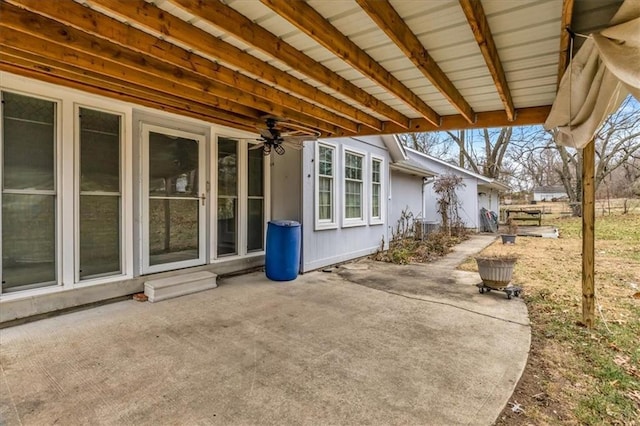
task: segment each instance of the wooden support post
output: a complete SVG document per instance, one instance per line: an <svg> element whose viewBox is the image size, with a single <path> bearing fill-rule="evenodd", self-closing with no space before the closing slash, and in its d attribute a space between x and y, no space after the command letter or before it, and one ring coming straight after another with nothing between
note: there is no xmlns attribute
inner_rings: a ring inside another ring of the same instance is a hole
<svg viewBox="0 0 640 426"><path fill-rule="evenodd" d="M595 237L594 233L595 225L595 143L593 139L583 148L582 183L582 297L582 323L589 328L593 328L595 321L595 289L594 284L595 262L594 256L595 248Z"/></svg>

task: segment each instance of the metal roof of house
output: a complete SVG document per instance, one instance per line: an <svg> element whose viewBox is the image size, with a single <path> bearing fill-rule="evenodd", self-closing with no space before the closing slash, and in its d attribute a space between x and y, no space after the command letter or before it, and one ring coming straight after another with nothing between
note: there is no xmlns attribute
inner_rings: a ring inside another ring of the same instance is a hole
<svg viewBox="0 0 640 426"><path fill-rule="evenodd" d="M545 120L555 96L558 79L567 62L568 33L562 29L573 21L579 32L598 28L607 23L621 0L582 0L575 3L571 0L461 0L457 1L345 0L326 1L254 0L203 1L193 0L57 0L0 0L0 66L2 70L247 130L264 127L265 116L278 117L283 128L328 136L348 136L540 123Z"/></svg>
<svg viewBox="0 0 640 426"><path fill-rule="evenodd" d="M501 182L455 165L422 152L412 149L408 147L404 147L405 151L408 155L409 159L414 162L419 164L423 167L430 169L434 164L447 170L454 174L460 175L460 174L477 179L478 185L487 187L503 191L510 190L511 187ZM441 173L434 173L434 175L443 174Z"/></svg>

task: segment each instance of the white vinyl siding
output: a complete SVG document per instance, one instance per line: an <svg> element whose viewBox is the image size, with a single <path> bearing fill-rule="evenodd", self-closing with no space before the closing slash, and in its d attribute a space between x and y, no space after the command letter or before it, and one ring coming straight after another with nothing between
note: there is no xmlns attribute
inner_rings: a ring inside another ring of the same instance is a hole
<svg viewBox="0 0 640 426"><path fill-rule="evenodd" d="M389 155L384 141L378 136L356 138L347 137L316 141L312 149L303 149L301 161L301 187L298 192L302 197L299 203L302 210L300 220L303 224L302 229L302 247L301 269L306 272L374 253L380 248L382 240L387 246L390 233L385 221L388 214L385 200L389 199ZM335 146L332 171L334 208L337 225L330 229L311 226L318 220L318 171L320 167L319 145ZM380 160L381 204L381 223L371 223L369 219L371 214L371 192L372 162L374 158ZM349 191L346 176L347 170L345 158L350 155L355 157L355 167L347 173L353 172L349 179L357 188L354 192L361 195L355 197L358 203L355 210L361 213L354 218L345 218L345 192Z"/></svg>

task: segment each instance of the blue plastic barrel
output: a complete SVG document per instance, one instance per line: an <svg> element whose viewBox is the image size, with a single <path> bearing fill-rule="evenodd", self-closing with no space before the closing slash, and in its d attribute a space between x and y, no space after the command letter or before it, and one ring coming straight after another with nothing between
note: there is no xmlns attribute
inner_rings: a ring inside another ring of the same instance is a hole
<svg viewBox="0 0 640 426"><path fill-rule="evenodd" d="M299 272L300 255L301 247L301 224L295 221L283 220L276 220L268 222L266 245L266 251L265 270L267 278L276 281L287 281L294 280L297 276Z"/></svg>

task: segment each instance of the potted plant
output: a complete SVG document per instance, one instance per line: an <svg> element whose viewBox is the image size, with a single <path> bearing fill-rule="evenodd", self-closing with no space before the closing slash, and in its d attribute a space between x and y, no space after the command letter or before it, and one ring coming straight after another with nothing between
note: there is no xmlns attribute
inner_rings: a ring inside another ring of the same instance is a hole
<svg viewBox="0 0 640 426"><path fill-rule="evenodd" d="M518 231L518 226L512 218L508 218L506 222L507 230L507 234L501 234L502 242L504 244L515 244L516 238Z"/></svg>
<svg viewBox="0 0 640 426"><path fill-rule="evenodd" d="M517 261L517 256L513 254L500 254L498 255L488 255L475 257L477 264L479 273L484 285L487 287L495 289L503 289L508 286L511 281L514 267Z"/></svg>

